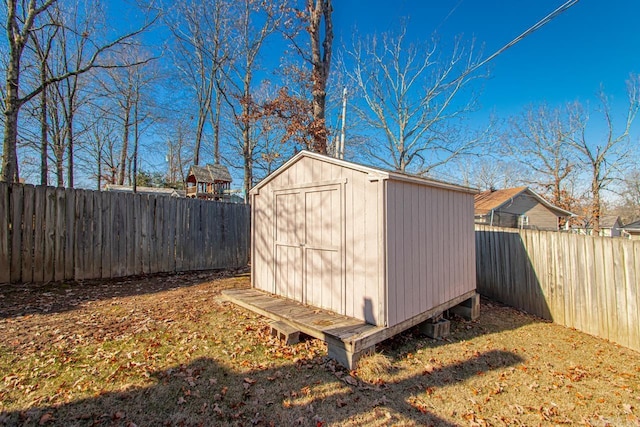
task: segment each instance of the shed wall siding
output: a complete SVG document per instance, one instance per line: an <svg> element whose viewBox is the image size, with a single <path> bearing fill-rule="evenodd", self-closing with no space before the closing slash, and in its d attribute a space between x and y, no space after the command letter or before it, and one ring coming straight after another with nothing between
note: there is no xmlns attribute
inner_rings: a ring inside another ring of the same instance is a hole
<svg viewBox="0 0 640 427"><path fill-rule="evenodd" d="M475 289L475 240L473 219L474 205L473 195L464 193L395 181L388 181L387 186L388 273L388 307L389 327L421 313L432 307L449 301L459 295Z"/></svg>
<svg viewBox="0 0 640 427"><path fill-rule="evenodd" d="M282 293L276 283L274 264L274 214L274 193L289 188L312 187L314 183L330 183L340 182L343 212L342 223L332 224L327 223L329 215L320 210L314 210L313 221L327 228L338 227L342 237L341 265L344 270L342 295L332 295L326 300L331 301L331 307L326 307L336 311L344 310L345 315L361 319L373 324L384 325L384 304L381 298L383 281L379 274L381 234L379 225L381 210L379 194L381 190L377 182L369 182L367 174L361 171L327 163L311 158L302 157L261 188L258 194L254 195L254 269L253 284L255 288L278 294ZM299 282L298 286L303 287L302 279L295 275L282 272L277 276L292 277ZM335 298L340 298L340 304L335 303ZM288 292L289 297L297 294Z"/></svg>
<svg viewBox="0 0 640 427"><path fill-rule="evenodd" d="M252 287L268 292L275 293L273 261L274 241L274 232L273 193L266 191L261 191L260 193L253 196L252 203L253 218L252 219L252 243L253 247L251 265L252 263Z"/></svg>

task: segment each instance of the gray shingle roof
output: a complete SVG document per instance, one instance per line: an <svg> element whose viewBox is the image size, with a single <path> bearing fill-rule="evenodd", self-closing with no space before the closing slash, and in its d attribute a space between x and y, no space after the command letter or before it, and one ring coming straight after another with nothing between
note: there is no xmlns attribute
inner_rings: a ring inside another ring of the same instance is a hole
<svg viewBox="0 0 640 427"><path fill-rule="evenodd" d="M614 215L607 215L609 216L604 216L600 217L600 221L599 222L600 228L613 228L616 224L617 221L619 224L617 225L620 225L619 220L619 217Z"/></svg>
<svg viewBox="0 0 640 427"><path fill-rule="evenodd" d="M216 181L222 181L231 182L232 180L231 176L228 170L225 166L217 164L208 164L204 166L200 166L192 165L189 171L189 175L193 175L198 182L203 182L212 183Z"/></svg>
<svg viewBox="0 0 640 427"><path fill-rule="evenodd" d="M640 229L640 220L627 224L622 227L622 228L628 231L632 230L635 231L639 231Z"/></svg>

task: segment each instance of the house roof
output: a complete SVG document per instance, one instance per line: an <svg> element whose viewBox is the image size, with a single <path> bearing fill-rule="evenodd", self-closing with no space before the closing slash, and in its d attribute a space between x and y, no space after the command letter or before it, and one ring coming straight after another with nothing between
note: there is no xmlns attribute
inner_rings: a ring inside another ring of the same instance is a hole
<svg viewBox="0 0 640 427"><path fill-rule="evenodd" d="M619 216L611 215L607 215L609 216L601 216L599 222L600 228L613 228L616 224L617 221L620 226L621 224Z"/></svg>
<svg viewBox="0 0 640 427"><path fill-rule="evenodd" d="M209 164L202 166L194 165L190 167L189 174L194 176L198 182L212 183L216 181L220 181L231 182L232 180L231 176L228 170L225 166L218 164Z"/></svg>
<svg viewBox="0 0 640 427"><path fill-rule="evenodd" d="M636 221L625 225L621 228L628 232L640 232L640 220L638 220Z"/></svg>
<svg viewBox="0 0 640 427"><path fill-rule="evenodd" d="M387 170L375 167L360 164L305 150L296 154L276 170L262 180L251 189L250 193L257 193L265 185L293 164L302 158L306 157L322 161L339 166L363 172L369 174L371 180L385 180L385 179L409 182L440 188L474 194L478 193L476 189L446 182L437 180L429 179L419 176Z"/></svg>
<svg viewBox="0 0 640 427"><path fill-rule="evenodd" d="M136 186L136 192L142 194L153 194L158 195L177 196L184 197L186 194L184 190L178 190L171 188L148 187L140 186ZM119 185L113 184L106 184L104 187L104 191L121 192L132 193L133 191L132 186Z"/></svg>
<svg viewBox="0 0 640 427"><path fill-rule="evenodd" d="M498 210L514 198L524 193L532 196L540 203L561 216L574 216L574 214L551 204L542 197L528 187L524 186L522 187L518 187L499 190L488 190L475 195L474 201L475 213L480 215L484 215L494 211Z"/></svg>
<svg viewBox="0 0 640 427"><path fill-rule="evenodd" d="M516 196L525 191L528 187L517 187L514 188L490 191L492 190L485 191L475 195L474 200L474 206L476 214L485 214L497 209Z"/></svg>

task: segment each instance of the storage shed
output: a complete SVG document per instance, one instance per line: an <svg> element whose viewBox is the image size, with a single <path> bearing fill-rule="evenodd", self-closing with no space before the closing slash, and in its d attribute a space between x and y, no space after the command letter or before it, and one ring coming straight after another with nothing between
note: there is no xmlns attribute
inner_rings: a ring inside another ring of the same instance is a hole
<svg viewBox="0 0 640 427"><path fill-rule="evenodd" d="M252 287L264 291L383 327L399 325L413 326L411 319L426 320L420 315L437 307L447 309L475 293L474 189L365 166L303 150L250 190L252 217Z"/></svg>

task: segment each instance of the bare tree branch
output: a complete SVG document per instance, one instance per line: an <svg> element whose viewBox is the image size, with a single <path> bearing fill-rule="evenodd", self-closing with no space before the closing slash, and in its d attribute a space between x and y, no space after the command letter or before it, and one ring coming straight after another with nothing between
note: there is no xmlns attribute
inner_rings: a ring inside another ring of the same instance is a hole
<svg viewBox="0 0 640 427"><path fill-rule="evenodd" d="M488 138L488 130L474 136L461 135L457 130L459 121L476 108L476 99L473 93L464 93L472 82L485 76L475 72L478 60L474 52L474 44L464 48L461 39L456 39L451 54L445 58L437 58L437 44L435 40L429 46L409 44L406 39L406 27L402 26L397 34L386 33L366 39L357 39L347 54L353 66L345 71L364 101L364 106L354 105L357 115L366 125L377 133L379 139L369 146L369 155L380 162L396 170L423 174L460 156L469 154Z"/></svg>

